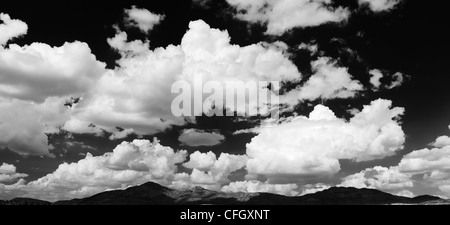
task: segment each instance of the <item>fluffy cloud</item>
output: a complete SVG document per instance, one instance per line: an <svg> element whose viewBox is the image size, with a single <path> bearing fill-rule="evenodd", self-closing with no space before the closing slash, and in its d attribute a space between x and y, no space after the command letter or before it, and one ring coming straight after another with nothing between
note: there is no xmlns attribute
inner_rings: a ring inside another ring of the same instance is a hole
<svg viewBox="0 0 450 225"><path fill-rule="evenodd" d="M296 196L300 193L297 191L298 187L296 184L269 184L268 182L252 181L237 181L239 182L234 182L222 187L221 191L226 192L231 192L236 193L240 192L245 193L270 193L288 196Z"/></svg>
<svg viewBox="0 0 450 225"><path fill-rule="evenodd" d="M210 133L193 129L188 129L190 130L185 130L179 138L179 141L185 145L196 147L199 146L214 146L219 144L226 138L222 135L214 132Z"/></svg>
<svg viewBox="0 0 450 225"><path fill-rule="evenodd" d="M28 176L27 174L19 173L16 172L16 167L13 165L5 163L3 163L0 167L0 184L3 183L7 183L16 181L22 178L24 178Z"/></svg>
<svg viewBox="0 0 450 225"><path fill-rule="evenodd" d="M238 13L236 17L242 20L254 23L260 23L267 24L267 34L280 35L287 31L297 27L310 27L332 22L340 22L345 20L349 17L350 13L348 9L340 7L333 8L331 0L226 0L229 4L235 7Z"/></svg>
<svg viewBox="0 0 450 225"><path fill-rule="evenodd" d="M172 101L176 95L171 93L171 86L177 81L186 81L193 87L196 78L201 74L204 82L215 81L225 87L227 81L269 81L296 80L302 78L297 68L285 54L283 49L276 45L261 43L242 47L230 44L230 38L227 32L210 28L208 24L200 20L189 23L189 28L182 40L181 45L175 46L171 45L165 48L159 48L152 50L139 47L132 51L140 54L124 54L118 62L120 67L113 71L109 71L101 77L91 94L78 104L74 110L74 119L82 121L86 124L94 124L110 132L114 132L116 126L130 130L139 135L151 134L163 130L172 125L181 125L185 123L185 119L173 116L171 108Z"/></svg>
<svg viewBox="0 0 450 225"><path fill-rule="evenodd" d="M217 160L216 156L213 152L203 153L202 153L198 151L195 152L189 156L190 160L189 162L183 163L184 167L193 169L195 168L201 170L207 170L211 168L212 168Z"/></svg>
<svg viewBox="0 0 450 225"><path fill-rule="evenodd" d="M59 127L69 132L99 134L105 131L112 133L111 139L123 137L131 133L141 135L152 134L174 125L181 125L185 123L184 119L172 115L171 104L175 95L171 93L171 86L175 81L184 80L193 86L195 78L200 74L208 81L217 81L224 86L226 81L269 81L296 80L302 78L297 68L289 59L281 44L260 43L242 47L230 44L228 32L210 28L204 21L193 21L190 25L180 45L150 50L147 41L129 41L126 32L120 32L107 42L122 54L122 58L118 61L119 67L113 70L106 70L104 63L98 62L87 44L79 42L67 43L59 47L54 47L41 43L35 43L25 46L11 45L7 48L0 48L0 91L2 111L0 119L0 132L7 133L5 129L19 123L9 111L21 111L25 122L17 130L23 130L22 134L15 137L10 134L0 140L2 147L14 145L13 150L21 153L48 154L45 131L50 123L52 132ZM53 114L55 121L46 115L37 112L48 105L51 98L59 104L71 97L81 97L76 103L70 106L69 112L63 111L56 105L43 111L60 112L60 115ZM25 146L36 146L34 150L19 147L15 140L22 139L25 135L31 144L19 143ZM132 9L128 15L136 21L140 21L141 13L134 14ZM31 109L29 114L23 110L27 107L40 109ZM126 132L117 131L116 127L122 127Z"/></svg>
<svg viewBox="0 0 450 225"><path fill-rule="evenodd" d="M447 188L450 184L450 146L445 146L441 148L427 149L418 150L404 156L398 166L400 170L404 173L415 175L416 179L415 182L422 182L426 186L432 188L436 188L441 191L443 195L449 197L450 195L449 189Z"/></svg>
<svg viewBox="0 0 450 225"><path fill-rule="evenodd" d="M362 5L369 5L370 9L375 12L387 11L392 9L402 0L358 0L359 4Z"/></svg>
<svg viewBox="0 0 450 225"><path fill-rule="evenodd" d="M0 149L6 148L23 155L49 155L49 146L48 139L46 134L56 133L59 132L59 126L63 125L69 116L69 111L64 105L66 101L62 98L47 98L43 103L37 104L32 102L0 97Z"/></svg>
<svg viewBox="0 0 450 225"><path fill-rule="evenodd" d="M312 63L312 68L315 73L308 80L300 89L297 95L297 99L302 100L329 99L334 99L338 98L342 99L354 97L356 94L364 89L361 83L353 78L348 72L348 68L337 67L335 62L330 58L322 57Z"/></svg>
<svg viewBox="0 0 450 225"><path fill-rule="evenodd" d="M125 21L126 19L126 25L138 27L143 32L147 33L153 29L155 25L157 25L164 19L164 15L161 15L155 14L146 9L142 9L136 8L137 7L133 5L131 9L127 9L125 10L126 16Z"/></svg>
<svg viewBox="0 0 450 225"><path fill-rule="evenodd" d="M206 188L206 189L219 190L221 186L230 182L228 178L232 173L241 169L244 168L247 161L247 156L243 155L234 155L223 153L217 158L215 154L211 152L205 153L196 152L190 155L190 160L182 165L192 170L191 174L184 173L176 174L170 187L177 189L185 189L200 186Z"/></svg>
<svg viewBox="0 0 450 225"><path fill-rule="evenodd" d="M450 170L450 145L442 148L428 149L418 150L404 156L399 165L400 170L404 172L408 172L418 174L422 174L427 172L431 172L437 170L445 171Z"/></svg>
<svg viewBox="0 0 450 225"><path fill-rule="evenodd" d="M394 167L388 168L377 166L377 167L366 169L356 174L351 175L343 179L343 181L340 186L348 187L365 188L370 188L382 190L387 191L397 190L401 190L407 188L413 187L413 183L411 179L411 175L400 172L398 167Z"/></svg>
<svg viewBox="0 0 450 225"><path fill-rule="evenodd" d="M114 49L116 50L124 56L129 56L143 54L148 51L149 47L149 43L148 41L144 42L140 40L128 41L128 33L119 31L116 35L115 37L107 39L108 44Z"/></svg>
<svg viewBox="0 0 450 225"><path fill-rule="evenodd" d="M25 196L48 200L55 200L85 197L108 190L125 188L134 185L138 185L150 181L166 184L170 181L177 170L177 164L184 162L187 154L185 150L176 152L171 148L160 145L156 139L153 143L147 140L136 140L130 143L124 142L116 147L113 152L96 157L89 154L83 159L76 163L66 164L68 163L61 164L56 171L30 183L17 186L9 191L26 192Z"/></svg>
<svg viewBox="0 0 450 225"><path fill-rule="evenodd" d="M446 138L444 136L437 139L434 143L436 148L432 149L427 149L417 150L405 155L401 160L398 165L390 168L380 167L376 167L364 170L359 173L351 175L343 179L341 186L348 186L360 188L375 188L388 191L394 194L408 197L412 196L409 191L403 189L414 187L418 184L425 187L430 191L435 191L435 193L426 193L430 194L450 196L449 188L450 182L450 146L445 144ZM400 194L396 192L403 190Z"/></svg>
<svg viewBox="0 0 450 225"><path fill-rule="evenodd" d="M0 182L0 195L2 200L9 200L18 197L22 196L28 193L24 190L26 186L26 181L23 179L18 179L20 180L13 184L6 185Z"/></svg>
<svg viewBox="0 0 450 225"><path fill-rule="evenodd" d="M395 154L397 150L402 149L405 139L405 135L397 119L405 112L403 108L391 108L391 101L379 99L373 102L348 121L337 118L329 108L321 105L317 105L309 117L298 116L280 124L260 128L259 133L247 146L247 154L249 158L247 168L250 174L260 174L268 176L284 175L301 176L316 176L333 175L340 170L339 159L350 159L358 162L384 158Z"/></svg>
<svg viewBox="0 0 450 225"><path fill-rule="evenodd" d="M97 81L104 74L106 64L98 62L87 44L79 42L72 42L59 47L53 47L40 43L34 43L22 47L12 43L6 48L0 47L0 148L7 148L23 155L49 155L48 148L48 140L46 133L56 133L69 117L71 111L63 105L73 97L81 97L91 90Z"/></svg>
<svg viewBox="0 0 450 225"><path fill-rule="evenodd" d="M442 148L446 146L450 146L450 137L446 136L441 136L440 138L439 136L433 144L434 147L438 148Z"/></svg>
<svg viewBox="0 0 450 225"><path fill-rule="evenodd" d="M92 89L98 79L104 72L105 64L98 62L86 43L76 42L72 43L66 43L62 46L58 47L52 47L46 44L39 43L35 43L25 46L20 46L12 44L6 49L0 49L0 95L3 96L38 102L43 102L47 97L64 96L78 97L83 94Z"/></svg>
<svg viewBox="0 0 450 225"><path fill-rule="evenodd" d="M0 20L3 24L0 24L0 49L1 51L1 46L6 45L8 41L14 38L19 37L26 34L28 30L28 28L27 24L22 21L15 19L11 19L11 18L8 14L0 13Z"/></svg>

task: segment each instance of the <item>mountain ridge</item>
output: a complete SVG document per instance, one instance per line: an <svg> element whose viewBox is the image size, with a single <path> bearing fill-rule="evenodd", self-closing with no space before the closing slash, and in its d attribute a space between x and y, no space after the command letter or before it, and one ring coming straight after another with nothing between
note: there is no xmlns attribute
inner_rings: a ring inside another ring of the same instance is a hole
<svg viewBox="0 0 450 225"><path fill-rule="evenodd" d="M0 205L200 205L204 204L221 205L373 205L396 204L450 204L450 202L434 196L425 195L411 198L394 195L373 189L360 189L348 187L334 187L317 193L300 196L291 197L268 193L229 193L213 191L198 187L188 190L179 191L168 188L152 182L149 182L142 185L131 187L124 190L115 190L100 193L87 198L58 201L53 203L34 199L18 198L7 201L0 201Z"/></svg>

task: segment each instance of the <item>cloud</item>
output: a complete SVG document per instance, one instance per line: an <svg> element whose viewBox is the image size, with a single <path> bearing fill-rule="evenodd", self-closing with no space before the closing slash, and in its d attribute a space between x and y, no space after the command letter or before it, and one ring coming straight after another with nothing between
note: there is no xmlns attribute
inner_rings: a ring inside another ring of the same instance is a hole
<svg viewBox="0 0 450 225"><path fill-rule="evenodd" d="M358 113L348 121L337 118L329 108L321 105L317 105L309 117L298 116L279 124L259 128L259 133L247 146L247 154L249 158L247 168L249 174L258 174L271 177L283 175L302 177L318 177L332 175L340 171L339 159L350 159L358 162L384 158L393 155L404 146L405 136L398 119L404 112L403 108L391 108L392 101L379 99L364 107L363 111Z"/></svg>
<svg viewBox="0 0 450 225"><path fill-rule="evenodd" d="M23 46L11 44L6 48L0 48L0 134L0 148L7 148L23 155L49 155L48 148L48 139L46 134L59 132L59 128L70 118L70 108L63 106L73 97L81 97L91 90L105 71L105 64L97 61L87 44L79 42L72 42L59 47L52 47L46 44L39 43Z"/></svg>
<svg viewBox="0 0 450 225"><path fill-rule="evenodd" d="M381 83L380 79L384 76L380 70L376 69L374 69L369 72L371 76L370 81L370 82L374 87L377 91L380 88L381 84Z"/></svg>
<svg viewBox="0 0 450 225"><path fill-rule="evenodd" d="M0 49L0 104L3 110L0 114L0 132L9 133L1 138L0 147L8 147L21 154L48 154L46 131L57 132L59 127L69 132L101 135L105 131L112 133L111 139L123 137L128 134L147 135L161 131L173 125L183 125L186 119L172 116L171 104L175 95L171 93L171 86L175 81L184 80L193 86L195 78L198 74L202 74L206 81L217 81L224 86L227 81L270 81L297 80L302 77L297 68L289 59L281 43L261 43L245 46L231 45L228 32L210 28L204 21L192 21L179 46L170 45L165 48L149 49L148 41L138 41L128 40L127 33L119 31L116 36L108 40L109 44L122 55L117 68L108 70L105 64L96 60L87 43L77 42L67 43L58 47L53 47L43 43L34 43L24 46L13 44ZM80 99L63 110L57 103L63 105L72 98ZM130 12L130 17L140 21L134 13ZM115 128L120 127L126 130L126 134ZM4 129L14 127L12 133ZM27 122L18 122L19 115L20 119ZM10 114L10 110L18 115Z"/></svg>
<svg viewBox="0 0 450 225"><path fill-rule="evenodd" d="M2 46L6 45L8 41L13 40L11 39L16 38L22 36L26 34L28 30L28 25L22 21L20 20L15 19L11 19L11 18L8 14L0 13L0 20L3 24L0 24L0 50L2 50Z"/></svg>
<svg viewBox="0 0 450 225"><path fill-rule="evenodd" d="M38 43L32 43L31 45L19 46L15 44L11 44L8 48L0 50L0 96L2 96L37 102L43 102L46 98L64 96L73 97L77 97L91 90L98 79L102 76L105 71L105 64L97 61L95 57L86 43L77 42L67 43L59 47L52 47L46 44Z"/></svg>
<svg viewBox="0 0 450 225"><path fill-rule="evenodd" d="M64 123L64 124L61 128L61 130L67 131L76 134L95 134L96 136L100 136L104 134L104 130L101 129L90 123L85 121L81 121L75 118L71 118L71 119Z"/></svg>
<svg viewBox="0 0 450 225"><path fill-rule="evenodd" d="M340 22L345 20L349 17L350 13L347 8L339 7L335 7L331 6L332 0L254 0L250 1L246 0L226 0L230 5L235 7L237 11L236 17L242 20L254 23L268 24L266 34L277 35L281 35L285 32L294 28L298 28L318 26L327 23Z"/></svg>
<svg viewBox="0 0 450 225"><path fill-rule="evenodd" d="M88 153L86 158L71 164L65 163L61 164L56 171L41 178L23 185L17 186L9 191L22 192L27 192L23 196L53 201L56 200L87 197L106 190L126 188L130 186L137 185L150 181L166 184L171 180L177 170L177 164L184 162L187 154L186 150L176 152L171 148L160 145L156 139L152 142L145 140L135 140L132 142L124 142L118 146L110 153L95 157Z"/></svg>
<svg viewBox="0 0 450 225"><path fill-rule="evenodd" d="M330 188L331 188L331 186L324 184L317 184L313 185L309 184L311 185L304 185L302 188L304 189L300 195L303 196L303 195L312 194L326 190Z"/></svg>
<svg viewBox="0 0 450 225"><path fill-rule="evenodd" d="M368 72L371 75L370 82L373 86L375 91L376 91L382 88L390 90L398 87L402 86L408 76L405 75L399 72L397 72L391 75L391 80L392 80L390 84L382 84L381 79L385 77L381 71L377 69L374 69Z"/></svg>
<svg viewBox="0 0 450 225"><path fill-rule="evenodd" d="M0 97L0 149L7 148L22 155L50 155L49 150L49 146L47 134L58 133L60 125L63 125L68 118L70 112L64 105L66 101L64 98L48 98L42 103L37 104L29 101L25 101Z"/></svg>
<svg viewBox="0 0 450 225"><path fill-rule="evenodd" d="M398 167L393 167L389 168L377 166L373 168L369 168L362 171L360 173L354 174L344 178L342 183L338 186L361 188L369 188L393 192L396 190L400 190L413 187L412 176L401 172Z"/></svg>
<svg viewBox="0 0 450 225"><path fill-rule="evenodd" d="M21 178L16 183L12 184L6 185L0 182L0 195L2 200L8 200L13 199L20 196L27 194L27 191L23 190L26 186L26 182L25 180Z"/></svg>
<svg viewBox="0 0 450 225"><path fill-rule="evenodd" d="M366 169L356 174L351 175L343 179L341 186L348 186L360 188L374 188L388 191L394 194L399 194L394 191L400 191L406 188L419 187L426 187L430 194L449 197L450 193L448 188L450 184L450 145L440 144L446 141L441 136L434 144L436 148L430 149L415 150L408 154L404 155L398 165L388 168L378 166L373 168ZM404 192L405 196L409 196L409 192ZM433 191L436 193L431 193Z"/></svg>
<svg viewBox="0 0 450 225"><path fill-rule="evenodd" d="M288 196L296 196L299 194L297 190L298 188L297 184L270 184L267 182L263 182L252 180L254 181L240 181L234 182L222 187L221 191L226 192L231 192L236 193L240 192L245 193L270 193Z"/></svg>
<svg viewBox="0 0 450 225"><path fill-rule="evenodd" d="M401 191L395 194L395 195L404 197L413 198L415 197L414 193L410 191L406 190L402 190L404 191Z"/></svg>
<svg viewBox="0 0 450 225"><path fill-rule="evenodd" d="M214 132L210 133L193 129L188 129L190 130L184 130L178 140L185 145L192 146L192 147L205 146L214 146L220 144L226 138L222 135Z"/></svg>
<svg viewBox="0 0 450 225"><path fill-rule="evenodd" d="M101 77L89 95L82 100L74 109L74 120L82 121L86 124L93 124L110 132L114 132L116 127L130 130L139 135L149 135L163 130L173 125L182 125L186 122L183 118L173 116L171 106L172 102L177 95L171 93L171 87L177 81L187 81L193 88L196 77L202 75L204 83L208 81L216 81L225 88L227 81L271 81L294 80L300 79L301 75L296 67L289 59L282 48L275 44L260 43L242 47L230 44L230 37L228 32L212 28L203 21L199 20L189 23L189 29L184 36L179 46L170 45L165 48L158 48L154 50L146 49L139 45L138 50L133 50L134 54L124 53L118 62L119 68L107 72ZM252 102L258 99L251 99Z"/></svg>
<svg viewBox="0 0 450 225"><path fill-rule="evenodd" d="M393 80L392 83L388 86L386 87L389 89L393 89L397 87L399 87L404 83L405 79L405 75L399 72L395 73L392 77L394 78L394 82Z"/></svg>
<svg viewBox="0 0 450 225"><path fill-rule="evenodd" d="M27 174L19 173L16 172L16 167L13 165L5 163L3 163L0 167L0 184L3 183L15 182L16 181L22 178L24 178L28 176Z"/></svg>
<svg viewBox="0 0 450 225"><path fill-rule="evenodd" d="M440 136L442 137L438 137L434 143L432 145L437 148L442 148L448 146L450 146L450 137L446 136Z"/></svg>
<svg viewBox="0 0 450 225"><path fill-rule="evenodd" d="M205 153L196 152L192 154L191 153L189 162L184 163L183 166L192 170L191 174L184 173L175 175L174 179L170 187L177 189L183 189L192 188L198 186L213 190L220 190L221 186L230 182L229 177L232 173L244 168L247 161L247 156L243 155L235 155L223 153L217 158L215 154L211 152Z"/></svg>
<svg viewBox="0 0 450 225"><path fill-rule="evenodd" d="M377 12L388 11L394 8L401 0L358 0L358 3L361 5L368 5L372 11Z"/></svg>
<svg viewBox="0 0 450 225"><path fill-rule="evenodd" d="M216 156L213 152L203 153L202 153L198 151L195 152L188 157L190 157L190 161L183 164L184 167L193 169L195 168L201 170L208 170L213 167L215 163L217 160Z"/></svg>
<svg viewBox="0 0 450 225"><path fill-rule="evenodd" d="M332 59L327 57L322 57L317 60L312 62L312 69L314 73L304 85L297 90L288 94L288 96L294 94L298 95L294 99L303 100L328 99L343 99L355 97L357 93L358 93L364 89L361 83L353 78L349 73L347 68L338 67Z"/></svg>
<svg viewBox="0 0 450 225"><path fill-rule="evenodd" d="M133 5L131 9L127 9L125 10L126 18L125 16L126 25L128 26L135 27L139 28L142 32L147 33L149 33L154 27L154 26L159 24L163 20L165 16L161 15L155 14L146 9L140 9Z"/></svg>
<svg viewBox="0 0 450 225"><path fill-rule="evenodd" d="M121 32L119 31L116 35L115 37L107 39L108 44L114 49L116 50L124 56L129 56L142 54L146 53L149 49L149 41L144 42L140 40L128 41L128 36L126 32Z"/></svg>
<svg viewBox="0 0 450 225"><path fill-rule="evenodd" d="M415 179L415 182L418 182L430 188L436 188L441 191L443 195L449 197L450 193L447 188L450 183L450 146L445 146L441 148L425 149L414 151L404 156L398 165L400 171L406 174L414 175Z"/></svg>
<svg viewBox="0 0 450 225"><path fill-rule="evenodd" d="M404 172L408 172L417 174L421 174L437 170L442 170L443 173L447 170L450 170L450 146L446 146L442 148L426 149L418 150L404 156L399 165L400 170Z"/></svg>

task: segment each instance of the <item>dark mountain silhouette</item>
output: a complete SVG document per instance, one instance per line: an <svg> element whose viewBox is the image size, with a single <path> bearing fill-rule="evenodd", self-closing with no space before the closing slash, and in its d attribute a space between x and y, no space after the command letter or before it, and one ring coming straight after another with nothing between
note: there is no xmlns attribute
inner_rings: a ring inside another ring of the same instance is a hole
<svg viewBox="0 0 450 225"><path fill-rule="evenodd" d="M1 201L0 199L0 205L51 205L52 203L44 201L34 199L22 198L14 198L16 199L5 201Z"/></svg>
<svg viewBox="0 0 450 225"><path fill-rule="evenodd" d="M149 182L140 186L132 187L125 190L119 190L104 192L85 199L77 199L52 203L30 199L16 199L9 201L0 201L0 205L107 205L199 205L203 204L224 205L369 205L392 204L450 204L449 202L433 196L422 196L411 198L397 196L372 189L363 189L336 187L317 193L296 197L290 197L266 193L226 193L207 190L199 187L189 190L180 191L170 189L154 183Z"/></svg>

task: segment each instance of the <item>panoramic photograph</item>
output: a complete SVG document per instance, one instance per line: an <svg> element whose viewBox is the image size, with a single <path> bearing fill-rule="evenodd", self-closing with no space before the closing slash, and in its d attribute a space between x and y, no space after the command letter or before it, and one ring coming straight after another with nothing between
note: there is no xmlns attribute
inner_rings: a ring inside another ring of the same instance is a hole
<svg viewBox="0 0 450 225"><path fill-rule="evenodd" d="M285 205L450 205L450 69L448 21L446 8L433 1L387 0L233 0L115 1L104 3L81 0L64 2L46 1L2 3L0 7L0 205L166 205L179 206L220 205L237 206L221 213L185 210L176 213L180 220L247 219L268 219L270 209L238 211L239 207Z"/></svg>

